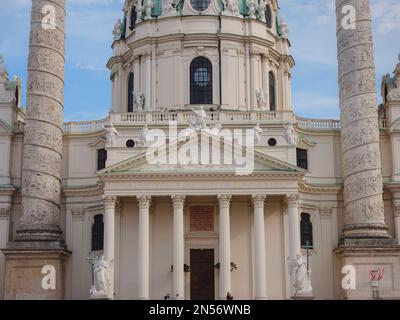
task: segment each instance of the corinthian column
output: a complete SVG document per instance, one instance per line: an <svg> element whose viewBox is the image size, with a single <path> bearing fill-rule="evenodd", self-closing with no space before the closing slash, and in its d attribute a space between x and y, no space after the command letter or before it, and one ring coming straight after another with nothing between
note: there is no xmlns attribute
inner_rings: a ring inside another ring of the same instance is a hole
<svg viewBox="0 0 400 320"><path fill-rule="evenodd" d="M342 139L342 152L344 188L344 203L345 207L343 235L345 239L388 238L387 229L384 218L384 209L382 195L381 153L380 153L378 116L376 105L376 86L370 6L369 0L336 0L337 24L337 34L339 73L340 99Z"/></svg>
<svg viewBox="0 0 400 320"><path fill-rule="evenodd" d="M62 133L64 89L64 40L65 0L32 0L31 24L29 54L28 71L27 104L23 156L22 181L22 214L17 235L17 241L61 241L61 232L59 224L60 209L62 141Z"/></svg>

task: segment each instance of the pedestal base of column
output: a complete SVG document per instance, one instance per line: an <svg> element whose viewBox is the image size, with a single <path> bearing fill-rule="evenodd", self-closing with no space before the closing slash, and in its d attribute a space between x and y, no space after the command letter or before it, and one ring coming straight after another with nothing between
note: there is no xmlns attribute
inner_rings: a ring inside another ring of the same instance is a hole
<svg viewBox="0 0 400 320"><path fill-rule="evenodd" d="M383 239L367 240L357 239L357 241L352 241L346 240L348 245L342 245L335 249L337 274L336 283L338 295L336 298L343 299L352 299L356 300L363 299L375 299L377 290L379 293L379 297L383 299L400 299L400 246L396 245L385 245ZM378 283L378 289L371 287L371 271L376 271L383 270L383 278ZM356 288L343 288L343 282L350 284L352 279ZM349 267L354 267L354 274L351 272L346 275L347 270L342 272L345 265L349 271ZM346 277L350 282L342 280Z"/></svg>
<svg viewBox="0 0 400 320"><path fill-rule="evenodd" d="M342 230L344 235L343 238L346 239L390 239L388 232L388 227L384 224L373 224L367 223L369 224L357 224L345 225Z"/></svg>
<svg viewBox="0 0 400 320"><path fill-rule="evenodd" d="M301 294L291 297L292 300L314 300L314 295L312 294Z"/></svg>
<svg viewBox="0 0 400 320"><path fill-rule="evenodd" d="M66 273L65 268L66 260L71 253L64 249L50 249L46 250L34 249L16 249L20 245L12 246L3 250L5 257L5 267L4 300L61 300L65 298L65 277Z"/></svg>

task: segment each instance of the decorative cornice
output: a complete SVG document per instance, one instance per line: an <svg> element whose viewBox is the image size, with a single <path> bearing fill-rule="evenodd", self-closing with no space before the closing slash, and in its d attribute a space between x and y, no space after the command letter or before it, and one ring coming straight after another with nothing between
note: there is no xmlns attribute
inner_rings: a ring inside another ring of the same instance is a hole
<svg viewBox="0 0 400 320"><path fill-rule="evenodd" d="M299 184L299 191L303 193L307 193L322 194L320 193L327 194L335 194L339 193L342 189L342 184L332 185L325 185L309 184L305 181L301 181Z"/></svg>
<svg viewBox="0 0 400 320"><path fill-rule="evenodd" d="M78 186L67 186L62 188L62 190L65 196L70 197L80 197L85 196L102 195L104 192L104 184L100 182L98 184L94 185L90 185L84 186L86 185Z"/></svg>

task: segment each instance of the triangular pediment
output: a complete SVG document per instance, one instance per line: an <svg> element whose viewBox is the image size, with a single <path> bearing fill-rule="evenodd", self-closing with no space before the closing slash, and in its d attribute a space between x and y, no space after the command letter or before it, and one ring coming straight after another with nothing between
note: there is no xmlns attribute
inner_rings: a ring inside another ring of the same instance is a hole
<svg viewBox="0 0 400 320"><path fill-rule="evenodd" d="M139 174L182 174L186 173L195 174L210 173L221 174L231 174L247 175L255 173L260 174L277 174L281 173L290 174L304 174L306 170L293 165L251 148L225 141L220 139L219 144L214 141L215 137L205 133L198 133L196 141L194 136L190 137L185 141L180 141L176 143L176 149L173 144L163 145L156 149L148 149L142 153L108 167L98 172L99 176ZM209 138L209 150L207 156L202 157L201 138ZM197 143L198 153L190 152L190 148Z"/></svg>

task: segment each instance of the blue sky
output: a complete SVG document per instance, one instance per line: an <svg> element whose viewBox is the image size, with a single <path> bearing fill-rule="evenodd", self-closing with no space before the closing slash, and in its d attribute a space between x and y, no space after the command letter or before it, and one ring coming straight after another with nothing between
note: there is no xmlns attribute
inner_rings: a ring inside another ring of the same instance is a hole
<svg viewBox="0 0 400 320"><path fill-rule="evenodd" d="M105 66L111 54L112 30L116 19L122 16L123 0L68 0L67 30L65 104L65 121L97 119L104 117L109 111L111 95L109 72ZM335 24L334 0L280 0L281 13L289 23L292 47L291 52L296 62L296 66L293 70L293 104L296 113L303 116L319 118L339 118ZM30 0L0 0L0 50L5 56L5 63L10 75L20 75L26 88L30 4ZM377 78L379 83L383 74L393 71L400 48L400 2L396 0L371 0L373 7L375 46L375 57L377 68Z"/></svg>

